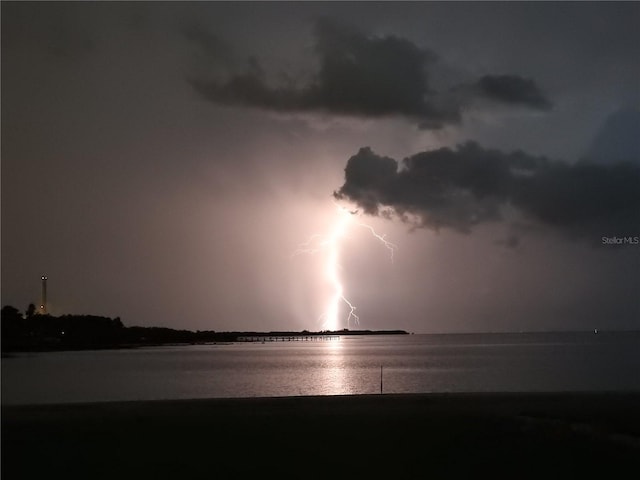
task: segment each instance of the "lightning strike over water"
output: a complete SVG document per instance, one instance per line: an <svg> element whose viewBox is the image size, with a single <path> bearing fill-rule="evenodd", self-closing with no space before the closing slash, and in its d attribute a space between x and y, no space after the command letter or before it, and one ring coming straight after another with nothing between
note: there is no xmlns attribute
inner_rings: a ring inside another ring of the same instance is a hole
<svg viewBox="0 0 640 480"><path fill-rule="evenodd" d="M340 274L341 268L340 263L341 245L350 224L354 223L358 226L365 228L389 250L392 263L397 245L386 240L384 235L378 234L372 226L359 222L355 223L353 219L359 212L351 211L335 203L338 213L338 217L329 234L314 234L294 252L293 256L301 254L315 254L321 252L326 252L326 261L324 267L325 277L333 290L326 310L320 317L323 329L334 331L340 328L341 306L346 305L348 312L346 316L346 328L350 327L352 320L355 324L359 324L359 316L355 313L356 307L345 295L345 289Z"/></svg>

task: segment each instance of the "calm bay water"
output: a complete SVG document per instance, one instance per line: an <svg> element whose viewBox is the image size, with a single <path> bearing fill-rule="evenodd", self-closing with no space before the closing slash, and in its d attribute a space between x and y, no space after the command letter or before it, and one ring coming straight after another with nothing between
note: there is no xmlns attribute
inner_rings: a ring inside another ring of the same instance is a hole
<svg viewBox="0 0 640 480"><path fill-rule="evenodd" d="M640 332L614 333L576 333L350 336L330 341L246 343L145 348L140 349L19 354L2 360L2 404L20 404L228 397L369 394L380 392L381 368L384 393L551 391L640 391Z"/></svg>

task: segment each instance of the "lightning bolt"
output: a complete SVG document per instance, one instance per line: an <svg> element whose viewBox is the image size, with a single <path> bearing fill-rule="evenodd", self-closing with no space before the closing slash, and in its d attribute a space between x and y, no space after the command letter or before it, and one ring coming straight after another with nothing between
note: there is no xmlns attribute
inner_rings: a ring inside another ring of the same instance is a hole
<svg viewBox="0 0 640 480"><path fill-rule="evenodd" d="M341 269L340 262L341 246L342 240L346 235L349 225L353 223L368 230L372 236L382 243L390 251L390 258L392 262L397 245L386 240L385 235L378 234L373 227L367 224L353 221L353 217L357 215L359 211L350 211L334 202L338 214L336 220L328 234L314 234L305 242L300 245L291 256L303 254L316 254L320 252L326 252L326 259L324 267L324 274L333 290L326 311L319 317L324 330L337 330L340 323L340 305L346 305L348 312L346 319L347 328L349 328L352 321L359 325L359 316L355 313L356 307L344 294L345 289L340 275Z"/></svg>

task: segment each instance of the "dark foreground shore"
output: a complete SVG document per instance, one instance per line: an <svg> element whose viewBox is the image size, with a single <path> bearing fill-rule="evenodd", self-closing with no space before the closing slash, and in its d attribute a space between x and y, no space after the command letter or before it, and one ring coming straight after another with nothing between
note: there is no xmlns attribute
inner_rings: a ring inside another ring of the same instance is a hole
<svg viewBox="0 0 640 480"><path fill-rule="evenodd" d="M292 478L476 478L485 474L492 478L626 478L640 467L640 394L459 394L381 395L197 400L179 401L131 402L38 406L2 406L2 479L61 478L111 479L122 478Z"/></svg>

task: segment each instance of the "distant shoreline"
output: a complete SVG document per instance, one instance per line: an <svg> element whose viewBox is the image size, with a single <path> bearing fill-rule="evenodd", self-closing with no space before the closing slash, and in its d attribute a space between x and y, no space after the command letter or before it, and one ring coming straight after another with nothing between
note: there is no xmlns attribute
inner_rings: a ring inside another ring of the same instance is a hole
<svg viewBox="0 0 640 480"><path fill-rule="evenodd" d="M226 344L244 342L314 340L345 336L390 335L410 335L406 330L352 330L346 329L334 331L270 331L266 332L252 331L232 331L224 332L179 330L161 327L126 327L112 319L100 317L80 317L80 322L72 316L76 329L79 323L83 322L79 335L67 326L52 326L45 335L24 334L20 335L3 334L2 357L7 358L16 353L131 349L149 347ZM39 316L38 321L43 322L60 323L61 319L55 317ZM92 322L97 323L102 330L92 327ZM103 328L106 322L107 329Z"/></svg>
<svg viewBox="0 0 640 480"><path fill-rule="evenodd" d="M212 345L226 345L236 343L263 343L272 341L309 340L324 338L358 336L409 335L415 334L404 330L357 330L317 331L271 331L267 332L249 331L232 331L226 332L177 330L161 327L135 327L121 327L118 337L123 338L121 342L111 341L114 336L94 337L87 341L81 337L75 339L51 336L36 338L29 338L27 342L16 342L9 336L3 335L2 358L10 358L16 354L29 353L99 350L119 350L158 347ZM451 337L462 338L480 335L515 336L528 335L581 335L585 338L597 337L604 340L612 335L629 335L635 338L640 336L640 330L612 330L595 333L588 331L545 331L523 332L487 332L423 333L414 335L425 335L431 337Z"/></svg>

